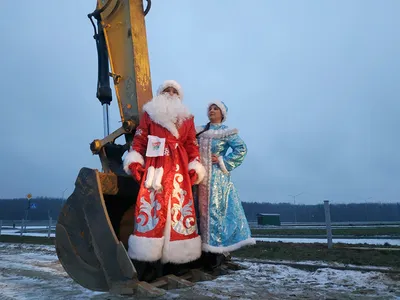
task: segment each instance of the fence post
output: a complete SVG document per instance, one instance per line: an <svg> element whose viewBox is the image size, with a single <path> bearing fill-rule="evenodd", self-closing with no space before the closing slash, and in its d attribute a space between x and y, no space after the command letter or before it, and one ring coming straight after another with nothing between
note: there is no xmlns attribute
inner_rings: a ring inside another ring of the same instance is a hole
<svg viewBox="0 0 400 300"><path fill-rule="evenodd" d="M21 225L20 236L22 237L23 236L24 224L24 219L22 219Z"/></svg>
<svg viewBox="0 0 400 300"><path fill-rule="evenodd" d="M325 219L327 232L327 237L328 247L329 249L332 248L332 235L331 222L330 211L329 200L324 200Z"/></svg>
<svg viewBox="0 0 400 300"><path fill-rule="evenodd" d="M49 217L49 221L48 232L48 237L49 239L51 235L52 221L52 217Z"/></svg>

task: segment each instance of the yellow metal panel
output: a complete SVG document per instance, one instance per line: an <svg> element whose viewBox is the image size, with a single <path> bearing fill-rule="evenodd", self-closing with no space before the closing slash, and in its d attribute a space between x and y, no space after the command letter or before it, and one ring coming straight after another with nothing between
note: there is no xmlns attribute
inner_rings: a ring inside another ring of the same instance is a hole
<svg viewBox="0 0 400 300"><path fill-rule="evenodd" d="M144 104L152 98L151 78L148 51L145 23L142 0L110 0L112 1L105 11L101 14L111 67L111 71L114 75L115 90L117 95L120 113L122 121L132 118L137 121ZM108 1L104 0L98 0L98 7L101 7Z"/></svg>

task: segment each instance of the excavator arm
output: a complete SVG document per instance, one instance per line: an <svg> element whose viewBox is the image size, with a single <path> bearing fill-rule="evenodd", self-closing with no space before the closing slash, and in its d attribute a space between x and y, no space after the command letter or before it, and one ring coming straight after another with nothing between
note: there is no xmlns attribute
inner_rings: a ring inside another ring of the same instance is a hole
<svg viewBox="0 0 400 300"><path fill-rule="evenodd" d="M145 23L145 15L149 10L151 5L151 1L147 0L147 9L144 11L142 0L98 0L97 4L97 8L89 17L94 16L97 21L100 48L98 53L105 53L104 57L99 55L99 68L105 68L99 74L98 99L102 101L100 97L102 85L107 86L107 81L106 77L110 75L114 80L116 96L117 96L119 109L122 122L130 120L138 120L143 104L152 99L152 92L149 61ZM108 55L111 67L111 74L106 74L105 56Z"/></svg>
<svg viewBox="0 0 400 300"><path fill-rule="evenodd" d="M97 97L103 107L104 131L104 138L94 140L91 144L92 153L99 155L103 171L123 175L121 156L128 149L132 139L132 132L138 123L143 104L152 98L151 80L145 22L145 15L150 11L151 1L147 0L147 5L145 9L141 0L130 1L126 0L98 0L96 10L88 15L93 26L98 56L98 72ZM110 134L108 118L108 109L112 99L112 94L110 86L110 78L113 79L121 120L122 126ZM122 135L125 135L126 145L115 145L115 140ZM111 72L108 70L111 65Z"/></svg>

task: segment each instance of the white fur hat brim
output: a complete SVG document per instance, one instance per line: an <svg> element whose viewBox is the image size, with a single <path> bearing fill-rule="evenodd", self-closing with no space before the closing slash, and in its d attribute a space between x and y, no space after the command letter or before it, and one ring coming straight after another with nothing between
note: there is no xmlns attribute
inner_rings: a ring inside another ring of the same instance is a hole
<svg viewBox="0 0 400 300"><path fill-rule="evenodd" d="M157 91L157 95L160 95L166 88L171 87L177 90L178 94L180 99L183 100L183 90L179 83L174 80L167 80L163 82L164 83L160 85Z"/></svg>

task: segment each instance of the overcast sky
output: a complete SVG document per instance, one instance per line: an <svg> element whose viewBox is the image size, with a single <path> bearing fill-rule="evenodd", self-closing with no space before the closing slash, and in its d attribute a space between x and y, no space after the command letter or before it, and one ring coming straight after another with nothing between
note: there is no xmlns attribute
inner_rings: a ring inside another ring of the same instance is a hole
<svg viewBox="0 0 400 300"><path fill-rule="evenodd" d="M152 8L146 19L152 78L154 91L164 79L176 79L185 90L185 102L194 114L197 126L206 123L206 104L213 99L220 99L229 106L228 126L238 128L249 149L246 161L231 174L243 201L287 202L292 200L288 195L304 192L295 201L299 203L321 203L325 198L335 202L362 202L366 201L400 202L400 54L400 1L338 0L334 1L204 0L175 0L161 1L153 0ZM80 167L101 168L99 158L91 154L89 145L94 139L103 137L102 107L96 97L97 57L92 27L86 15L95 9L95 1L42 0L36 1L2 1L0 62L1 102L0 134L2 138L0 150L1 164L0 198L18 198L27 195L60 197L67 187L66 196L72 193ZM110 114L110 131L116 130L121 124L115 97Z"/></svg>

